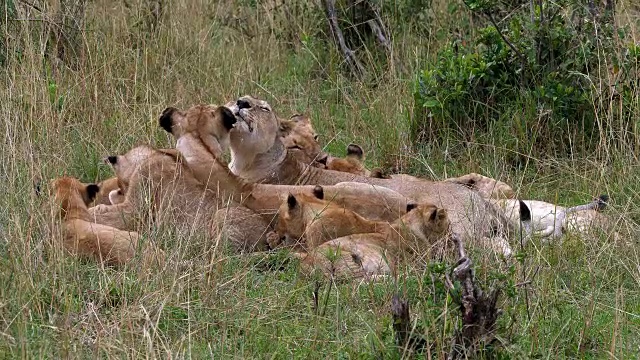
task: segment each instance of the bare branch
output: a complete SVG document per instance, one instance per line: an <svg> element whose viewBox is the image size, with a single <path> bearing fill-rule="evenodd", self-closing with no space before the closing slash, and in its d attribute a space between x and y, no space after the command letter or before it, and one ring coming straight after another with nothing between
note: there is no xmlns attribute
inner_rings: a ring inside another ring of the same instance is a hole
<svg viewBox="0 0 640 360"><path fill-rule="evenodd" d="M323 0L327 18L335 41L350 67L352 72L358 76L362 76L365 72L363 65L357 59L353 50L349 49L345 41L343 33L339 26L335 6L335 0Z"/></svg>

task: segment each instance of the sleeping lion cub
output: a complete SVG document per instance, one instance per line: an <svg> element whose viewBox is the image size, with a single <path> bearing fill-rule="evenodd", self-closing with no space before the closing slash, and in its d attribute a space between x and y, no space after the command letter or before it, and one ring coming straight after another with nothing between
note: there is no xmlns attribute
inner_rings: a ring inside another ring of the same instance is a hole
<svg viewBox="0 0 640 360"><path fill-rule="evenodd" d="M282 203L278 213L278 220L276 226L276 231L279 236L279 240L287 244L296 244L306 249L312 249L329 240L357 233L369 233L382 231L390 225L386 222L368 220L354 212L333 202L324 200L324 189L320 186L316 186L313 191L313 195L301 193L296 195L289 194L286 201ZM272 234L269 242L272 248L279 244Z"/></svg>
<svg viewBox="0 0 640 360"><path fill-rule="evenodd" d="M408 205L406 215L391 224L382 222L368 221L345 209L329 209L331 205L325 204L329 210L323 213L321 217L305 223L304 216L290 216L285 225L289 230L306 232L307 237L316 230L308 231L307 225L325 230L327 226L333 230L351 234L327 241L309 250L306 254L297 252L296 257L301 258L301 264L304 270L309 271L319 270L325 275L333 277L361 277L368 278L391 273L400 259L410 255L422 256L430 253L433 248L445 246L442 241L448 235L450 224L446 211L431 204ZM303 202L310 200L305 198L296 201L300 208L310 205ZM320 208L318 202L312 200L315 204L310 207ZM291 196L287 201L286 207L290 206ZM335 224L342 224L343 228L339 229Z"/></svg>
<svg viewBox="0 0 640 360"><path fill-rule="evenodd" d="M140 238L138 233L120 230L110 226L93 223L86 205L91 203L99 192L99 187L94 184L85 185L73 177L63 177L52 181L53 194L56 202L60 207L60 212L63 223L63 247L71 253L83 257L91 258L109 265L123 265L127 263L133 258L138 247ZM155 247L151 242L147 241L144 247L142 258L143 264L150 265L154 260L162 264L164 261L164 253Z"/></svg>

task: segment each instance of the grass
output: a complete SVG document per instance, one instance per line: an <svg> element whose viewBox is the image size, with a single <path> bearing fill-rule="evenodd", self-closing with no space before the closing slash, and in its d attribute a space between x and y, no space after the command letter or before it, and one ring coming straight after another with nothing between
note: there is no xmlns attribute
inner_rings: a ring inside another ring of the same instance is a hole
<svg viewBox="0 0 640 360"><path fill-rule="evenodd" d="M104 155L122 153L137 144L147 143L160 147L171 146L172 140L155 124L165 106L187 107L198 102L223 103L247 92L268 100L283 117L296 112L309 112L328 152L341 156L350 141L364 145L369 166L389 166L437 180L474 171L500 178L517 188L522 197L567 204L582 203L603 192L614 199L610 213L620 232L638 233L640 174L633 154L614 152L604 161L588 154L571 158L526 158L525 166L513 168L506 160L511 154L498 130L465 147L453 141L419 147L406 136L412 112L413 74L432 60L456 16L468 21L463 9L449 15L444 2L434 1L434 9L443 13L428 37L400 26L393 42L405 71L376 70L365 83L353 81L342 71L340 55L328 50L321 32L326 26L318 11L306 10L310 16L286 22L278 11L264 12L265 1L252 8L251 2L173 0L154 33L143 27L148 2L115 3L99 1L88 3L76 68L71 68L45 54L46 22L11 21L2 23L9 56L0 76L2 130L0 220L0 358L124 357L345 358L402 358L404 353L395 347L389 308L392 294L399 292L409 299L416 328L428 341L432 358L444 358L459 314L443 286L443 269L451 269L451 263L407 269L400 278L374 283L319 283L298 275L296 263L283 253L240 256L207 248L202 239L177 239L159 229L146 234L158 238L168 252L179 258L202 258L204 265L145 274L135 264L119 271L65 256L53 244L61 238L46 198L35 195L32 184L66 174L91 182L108 177L111 171L99 161ZM504 311L499 324L500 346L479 356L506 358L635 358L640 352L640 255L635 237L619 243L607 235L586 239L571 237L562 243L546 245L535 242L520 250L520 260L511 265L476 261L478 276L484 286L502 286L505 293L499 305ZM319 305L315 309L312 294L318 285ZM51 19L55 9L45 8L44 19Z"/></svg>

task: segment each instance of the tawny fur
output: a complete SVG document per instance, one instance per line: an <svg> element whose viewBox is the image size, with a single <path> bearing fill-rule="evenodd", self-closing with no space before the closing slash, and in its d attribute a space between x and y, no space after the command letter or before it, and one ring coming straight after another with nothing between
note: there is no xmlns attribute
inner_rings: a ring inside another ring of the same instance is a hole
<svg viewBox="0 0 640 360"><path fill-rule="evenodd" d="M513 233L513 227L502 214L497 212L485 199L476 192L464 186L449 182L434 182L415 178L389 179L379 179L311 167L300 162L288 153L278 137L269 132L265 132L263 137L259 134L260 128L255 126L250 134L245 126L233 128L237 135L231 138L230 145L233 162L242 166L231 167L235 174L249 181L274 184L333 185L343 182L359 182L372 184L393 190L417 203L432 203L447 210L452 223L452 231L458 234L469 244L476 243L508 256L512 253L505 237ZM277 117L271 112L260 111L258 104L265 103L256 100L253 106L242 110L244 118L250 118L253 124L262 124L262 128L277 127ZM260 139L259 146L252 144L252 139ZM499 233L494 243L491 239L495 233ZM272 140L270 148L266 143L267 138ZM256 150L265 149L261 153ZM252 100L245 98L246 102Z"/></svg>
<svg viewBox="0 0 640 360"><path fill-rule="evenodd" d="M501 181L475 173L471 173L463 176L453 178L449 178L443 181L451 182L462 185L467 187L480 193L480 195L487 199L515 199L515 192L509 185Z"/></svg>
<svg viewBox="0 0 640 360"><path fill-rule="evenodd" d="M110 199L110 193L113 191L117 191L119 188L118 177L112 177L102 181L98 183L100 190L96 197L89 206L90 207L101 204L107 205L111 205L112 203Z"/></svg>
<svg viewBox="0 0 640 360"><path fill-rule="evenodd" d="M283 197L290 193L295 194L312 192L313 186L266 185L253 183L240 178L231 172L201 141L202 136L198 134L186 133L179 138L176 146L183 156L194 176L208 188L218 193L224 193L230 196L236 201L264 216L266 221L270 221L279 207ZM408 201L405 197L391 190L366 184L344 184L339 186L324 187L327 198L338 204L352 209L361 215L372 219L392 221L402 215Z"/></svg>
<svg viewBox="0 0 640 360"><path fill-rule="evenodd" d="M106 206L102 205L90 209L91 219L96 222L127 230L141 229L160 226L168 226L176 230L180 238L199 233L212 239L217 239L219 227L213 220L217 211L233 203L216 192L209 190L194 177L189 168L183 165L182 157L175 151L165 152L146 146L139 146L122 155L117 156L113 165L118 177L127 189L124 202L116 205ZM266 248L266 237L257 236L239 239L229 239L232 250L241 251L261 250Z"/></svg>
<svg viewBox="0 0 640 360"><path fill-rule="evenodd" d="M131 261L134 257L140 241L140 237L137 232L124 231L113 227L92 222L86 205L92 200L87 192L88 186L73 178L63 177L53 181L52 186L55 199L60 208L63 225L63 247L69 252L78 256L89 258L112 265L123 265ZM164 263L164 253L151 242L147 240L143 246L142 263L147 266L155 262L161 265Z"/></svg>
<svg viewBox="0 0 640 360"><path fill-rule="evenodd" d="M301 194L297 195L289 195L279 208L276 231L285 244L298 244L305 250L313 249L327 241L344 236L359 233L367 233L380 232L388 226L389 222L380 222L370 221L352 211L325 200L319 199L314 195Z"/></svg>
<svg viewBox="0 0 640 360"><path fill-rule="evenodd" d="M348 278L357 277L371 278L392 273L400 262L418 257L428 257L437 248L445 248L450 224L446 211L429 204L423 204L409 211L405 216L391 224L364 224L363 231L359 233L342 237L325 242L306 254L297 254L301 259L301 265L306 272L319 271L330 277L344 277ZM342 214L326 214L322 221L329 222L336 220L334 216L342 216ZM374 226L379 231L366 233L365 231Z"/></svg>

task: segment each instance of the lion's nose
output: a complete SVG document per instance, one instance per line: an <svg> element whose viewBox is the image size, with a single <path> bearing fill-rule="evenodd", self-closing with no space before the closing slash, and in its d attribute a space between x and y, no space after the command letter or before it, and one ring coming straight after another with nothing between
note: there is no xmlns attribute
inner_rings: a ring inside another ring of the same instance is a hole
<svg viewBox="0 0 640 360"><path fill-rule="evenodd" d="M251 104L247 100L243 99L238 99L236 103L239 109L246 109L251 108Z"/></svg>

